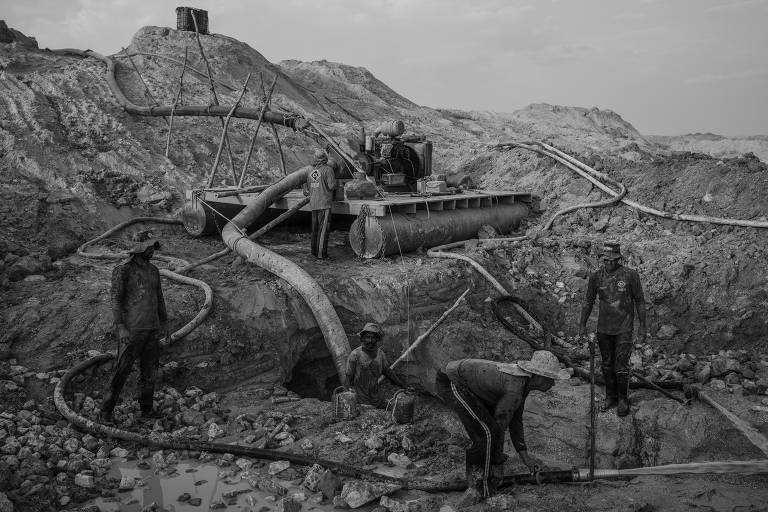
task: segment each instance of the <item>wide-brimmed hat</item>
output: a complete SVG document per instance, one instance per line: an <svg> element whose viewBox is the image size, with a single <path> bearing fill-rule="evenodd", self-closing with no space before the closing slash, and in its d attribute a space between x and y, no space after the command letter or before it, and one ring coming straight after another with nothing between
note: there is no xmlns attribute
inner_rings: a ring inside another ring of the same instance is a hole
<svg viewBox="0 0 768 512"><path fill-rule="evenodd" d="M378 335L380 339L382 337L382 333L381 329L377 323L368 322L358 334L362 336L366 332L370 332Z"/></svg>
<svg viewBox="0 0 768 512"><path fill-rule="evenodd" d="M525 371L534 374L557 380L561 380L571 378L568 371L560 369L558 358L552 352L544 350L534 351L531 361L518 361L517 365Z"/></svg>
<svg viewBox="0 0 768 512"><path fill-rule="evenodd" d="M620 250L620 243L611 241L606 241L601 249L600 254L601 258L608 259L615 259L624 258Z"/></svg>
<svg viewBox="0 0 768 512"><path fill-rule="evenodd" d="M161 247L161 243L157 240L150 240L135 244L128 252L128 254L143 254L147 248L153 247L155 250L159 250Z"/></svg>

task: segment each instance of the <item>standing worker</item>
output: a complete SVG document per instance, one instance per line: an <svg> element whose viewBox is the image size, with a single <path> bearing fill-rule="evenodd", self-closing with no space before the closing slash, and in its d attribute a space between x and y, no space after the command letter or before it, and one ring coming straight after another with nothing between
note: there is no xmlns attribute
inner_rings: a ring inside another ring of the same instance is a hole
<svg viewBox="0 0 768 512"><path fill-rule="evenodd" d="M154 389L159 363L160 344L159 337L161 333L168 339L167 314L161 286L159 270L150 261L156 250L160 249L160 243L156 241L137 245L130 251L128 260L115 268L112 275L111 292L111 301L116 332L120 345L125 346L119 357L115 374L112 378L109 391L102 404L102 416L104 420L111 421L114 408L135 360L139 360L139 402L142 416L148 417L152 415Z"/></svg>
<svg viewBox="0 0 768 512"><path fill-rule="evenodd" d="M327 248L330 232L331 208L334 194L337 184L333 169L328 164L328 158L324 150L315 150L312 169L308 173L304 194L309 196L310 200L309 205L312 217L311 230L311 254L317 258L322 259L327 258Z"/></svg>
<svg viewBox="0 0 768 512"><path fill-rule="evenodd" d="M509 429L511 441L522 461L532 473L546 469L539 460L528 454L523 427L523 416L525 401L529 393L536 390L545 392L553 386L556 379L566 379L570 376L567 371L561 370L556 356L548 350L535 351L530 361L519 361L515 364L477 359L463 359L450 362L436 374L436 388L438 396L456 412L473 444L466 450L466 471L468 488L474 488L484 497L491 496L503 479L504 447L505 429Z"/></svg>
<svg viewBox="0 0 768 512"><path fill-rule="evenodd" d="M346 373L348 383L355 391L359 401L380 408L384 408L385 402L382 390L379 383L379 378L383 375L389 379L393 384L401 388L406 388L402 382L389 367L387 359L384 353L379 347L382 335L379 325L375 323L367 323L360 332L361 345L352 351L348 357Z"/></svg>
<svg viewBox="0 0 768 512"><path fill-rule="evenodd" d="M600 298L597 329L597 337L601 358L601 363L606 389L606 398L600 410L606 411L618 404L617 415L623 417L629 413L630 405L628 398L629 370L629 361L632 349L632 335L634 324L634 311L636 311L639 323L638 336L638 343L642 343L646 337L646 315L643 292L638 272L621 265L622 256L619 242L606 242L601 251L603 266L589 276L580 322L579 334L583 336L587 334L587 322L591 314L596 297Z"/></svg>

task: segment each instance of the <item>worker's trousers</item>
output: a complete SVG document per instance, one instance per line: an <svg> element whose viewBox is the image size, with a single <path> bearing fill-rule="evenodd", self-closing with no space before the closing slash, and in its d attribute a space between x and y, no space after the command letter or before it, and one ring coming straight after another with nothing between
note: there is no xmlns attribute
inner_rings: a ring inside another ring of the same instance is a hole
<svg viewBox="0 0 768 512"><path fill-rule="evenodd" d="M606 385L606 397L615 398L627 398L629 379L629 361L632 349L632 331L613 335L597 332L597 338L598 344L601 355L601 365L604 378Z"/></svg>
<svg viewBox="0 0 768 512"><path fill-rule="evenodd" d="M132 370L135 360L139 360L139 395L138 400L142 413L149 413L153 407L154 388L159 364L160 347L158 330L137 330L131 332L131 340L125 348L119 358L116 371L111 381L109 392L102 405L101 411L112 412L128 377Z"/></svg>
<svg viewBox="0 0 768 512"><path fill-rule="evenodd" d="M329 207L328 209L312 210L311 213L311 251L312 255L318 258L323 259L327 258L327 249L330 232L331 210Z"/></svg>
<svg viewBox="0 0 768 512"><path fill-rule="evenodd" d="M439 397L456 412L472 443L470 447L466 449L466 468L468 480L473 480L472 476L476 469L481 478L473 481L468 481L468 485L475 485L484 497L490 496L498 483L492 477L492 466L503 464L504 460L503 446L504 432L498 425L493 414L484 403L466 387L459 383L453 383L444 372L438 371L436 379L436 390Z"/></svg>

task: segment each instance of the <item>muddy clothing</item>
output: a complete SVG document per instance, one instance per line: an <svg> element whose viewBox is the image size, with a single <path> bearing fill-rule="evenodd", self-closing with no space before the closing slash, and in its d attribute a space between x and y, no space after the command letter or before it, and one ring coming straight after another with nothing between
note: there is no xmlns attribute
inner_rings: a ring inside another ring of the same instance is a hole
<svg viewBox="0 0 768 512"><path fill-rule="evenodd" d="M327 258L327 250L330 232L331 210L329 207L328 209L311 210L311 254L316 257L322 259Z"/></svg>
<svg viewBox="0 0 768 512"><path fill-rule="evenodd" d="M111 294L111 301L115 326L122 324L130 331L145 330L158 330L161 323L167 322L167 314L160 281L159 269L150 263L142 265L136 262L133 256L129 261L115 268L112 275Z"/></svg>
<svg viewBox="0 0 768 512"><path fill-rule="evenodd" d="M629 361L633 347L632 342L632 333L630 332L614 335L597 332L597 339L601 357L601 367L605 381L606 395L609 398L626 398L628 392L629 374Z"/></svg>
<svg viewBox="0 0 768 512"><path fill-rule="evenodd" d="M500 469L504 461L505 430L508 426L512 442L517 452L526 451L522 419L527 392L526 385L529 378L500 371L498 364L492 361L472 359L464 359L448 363L444 369L439 371L436 378L437 395L456 412L472 443L466 451L466 470L469 485L474 485L484 497L491 496L499 482L494 474L494 468Z"/></svg>
<svg viewBox="0 0 768 512"><path fill-rule="evenodd" d="M589 276L586 295L586 306L591 310L596 298L600 297L597 331L597 339L601 357L601 366L606 386L606 397L610 399L627 399L629 376L629 361L632 349L632 335L635 309L639 303L643 308L644 298L638 272L620 265L614 272L609 272L603 267ZM582 321L587 321L585 316Z"/></svg>
<svg viewBox="0 0 768 512"><path fill-rule="evenodd" d="M115 374L110 384L110 390L102 405L102 410L112 412L126 381L133 368L134 362L138 359L140 372L138 389L139 393L138 399L142 413L147 414L152 410L154 390L159 362L160 347L159 340L159 330L136 330L131 332L131 340L120 356Z"/></svg>
<svg viewBox="0 0 768 512"><path fill-rule="evenodd" d="M334 194L337 184L333 169L326 164L320 164L312 168L307 175L307 184L310 200L309 207L312 211L316 210L331 209Z"/></svg>
<svg viewBox="0 0 768 512"><path fill-rule="evenodd" d="M377 349L377 355L373 359L361 346L353 350L348 357L346 375L351 376L350 384L357 393L358 402L366 403L382 409L385 405L385 402L382 389L377 380L382 376L384 369L388 367L388 362L384 353L381 349Z"/></svg>
<svg viewBox="0 0 768 512"><path fill-rule="evenodd" d="M117 369L110 383L110 390L102 405L102 410L111 414L135 361L139 360L139 401L142 412L147 413L152 410L154 389L159 363L160 346L159 341L161 323L167 322L167 315L158 268L148 262L141 264L135 260L141 256L133 256L130 260L114 269L112 277L111 299L115 325L124 325L130 333L130 340L119 357Z"/></svg>
<svg viewBox="0 0 768 512"><path fill-rule="evenodd" d="M447 363L445 373L452 382L464 386L478 398L481 403L491 411L495 422L499 427L502 436L500 442L500 453L503 454L503 431L509 427L510 438L517 452L527 450L524 436L523 421L524 404L528 393L526 389L527 377L511 375L498 370L499 366L493 361L474 359L463 359Z"/></svg>
<svg viewBox="0 0 768 512"><path fill-rule="evenodd" d="M644 297L638 273L634 270L620 266L612 274L602 268L590 275L586 293L586 304L591 308L594 304L596 297L600 297L597 333L616 335L633 331L635 303L644 303Z"/></svg>

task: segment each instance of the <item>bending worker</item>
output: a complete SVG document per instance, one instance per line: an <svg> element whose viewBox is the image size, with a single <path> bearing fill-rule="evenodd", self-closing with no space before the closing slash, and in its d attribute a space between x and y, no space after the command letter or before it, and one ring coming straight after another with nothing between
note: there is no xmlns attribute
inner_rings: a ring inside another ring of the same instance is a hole
<svg viewBox="0 0 768 512"><path fill-rule="evenodd" d="M327 249L330 232L331 210L334 195L337 185L334 171L328 164L328 158L324 150L315 150L312 169L308 172L306 184L304 188L304 194L310 197L309 207L311 211L311 254L317 258L322 259L327 258Z"/></svg>
<svg viewBox="0 0 768 512"><path fill-rule="evenodd" d="M601 356L601 363L606 389L606 397L601 409L605 411L618 405L617 416L625 416L629 413L630 407L628 396L629 372L629 361L632 349L632 335L634 324L634 310L639 320L638 343L642 343L646 337L646 315L643 291L637 271L621 265L622 256L618 242L606 242L601 251L603 266L589 276L586 293L581 315L579 332L582 336L587 334L587 322L591 313L596 297L600 298L597 328L597 339Z"/></svg>
<svg viewBox="0 0 768 512"><path fill-rule="evenodd" d="M531 391L547 391L553 386L556 379L568 379L568 371L561 370L556 356L548 351L542 350L534 352L530 361L519 361L515 364L476 359L463 359L450 362L436 376L437 395L457 413L472 443L466 451L466 471L468 488L474 487L485 497L491 496L503 478L504 448L505 429L509 429L511 441L522 461L532 473L545 469L539 460L528 454L524 436L523 419L525 400Z"/></svg>
<svg viewBox="0 0 768 512"><path fill-rule="evenodd" d="M395 385L401 388L405 387L401 380L390 370L388 361L384 353L379 347L382 336L380 327L375 323L367 323L360 332L361 345L353 350L348 357L346 373L348 383L355 390L359 402L372 405L378 408L384 408L385 402L379 379L382 375L386 377Z"/></svg>
<svg viewBox="0 0 768 512"><path fill-rule="evenodd" d="M159 271L150 261L156 249L160 249L160 243L155 241L138 245L129 252L129 260L113 269L111 288L111 300L115 327L118 339L124 348L119 357L116 371L111 381L110 388L101 406L102 420L111 421L114 408L129 374L132 370L135 359L139 361L139 403L142 416L152 416L154 389L159 363L160 348L159 339L161 334L168 338L167 313L162 291Z"/></svg>

